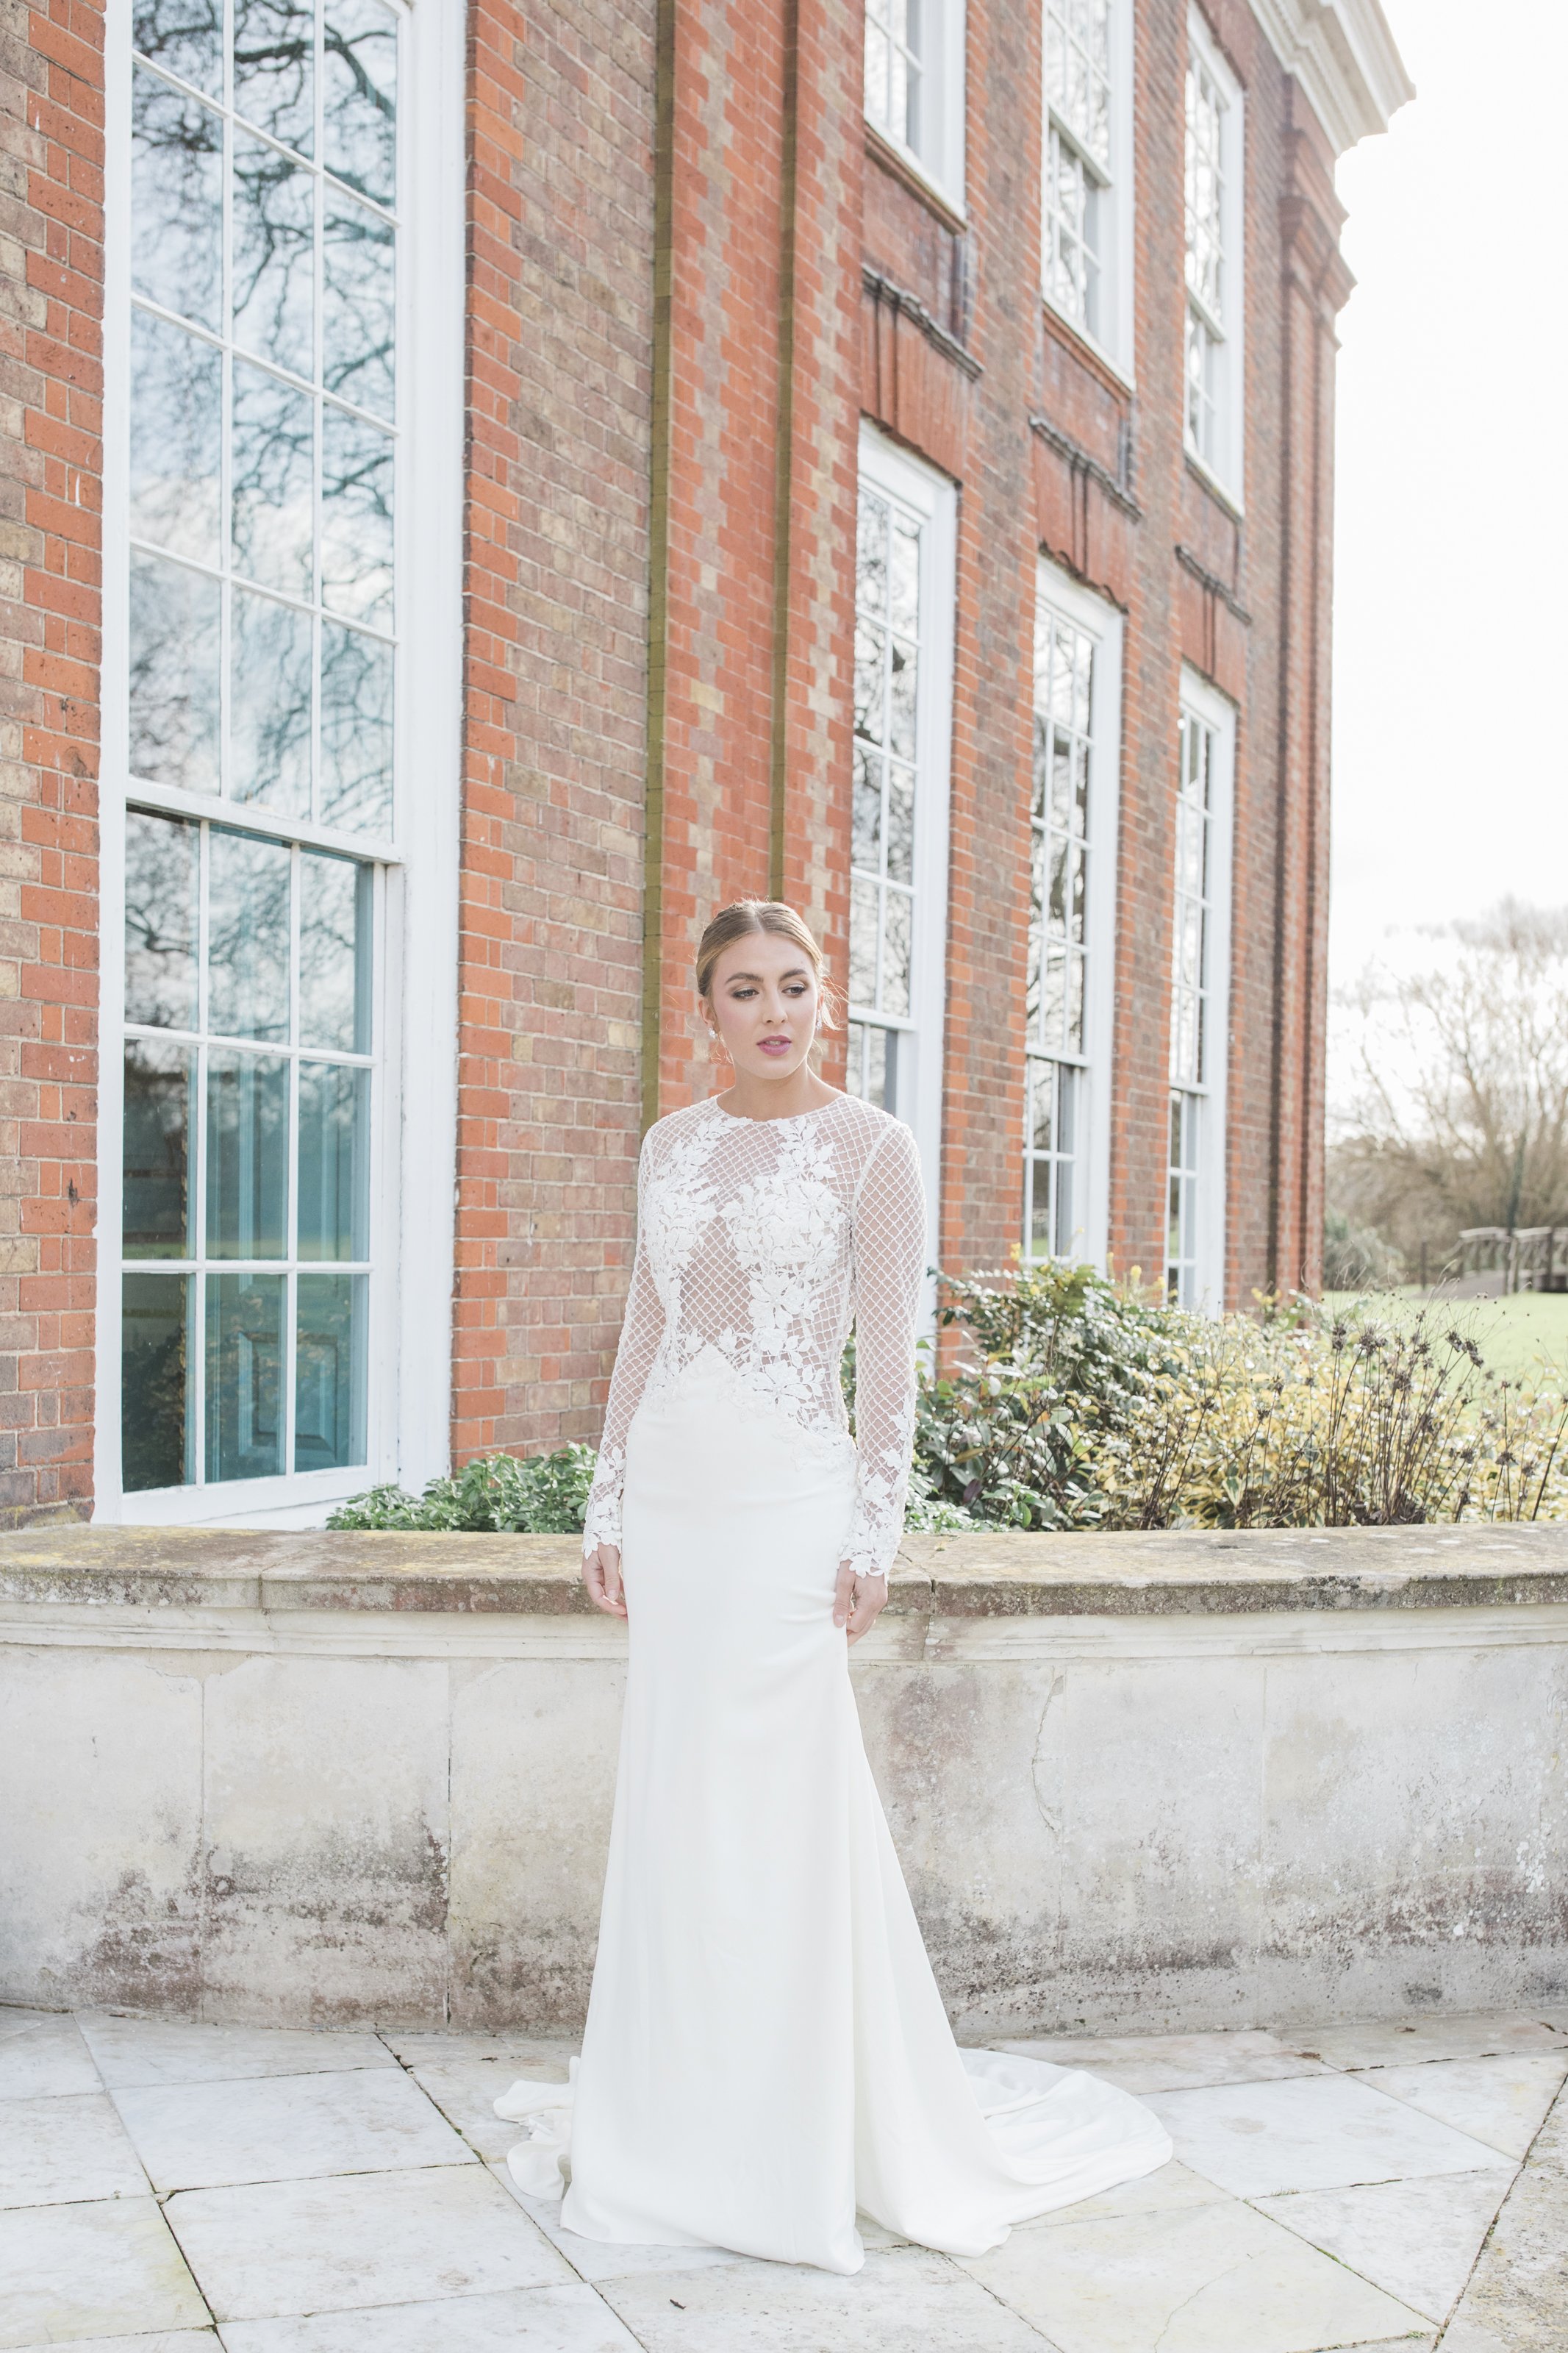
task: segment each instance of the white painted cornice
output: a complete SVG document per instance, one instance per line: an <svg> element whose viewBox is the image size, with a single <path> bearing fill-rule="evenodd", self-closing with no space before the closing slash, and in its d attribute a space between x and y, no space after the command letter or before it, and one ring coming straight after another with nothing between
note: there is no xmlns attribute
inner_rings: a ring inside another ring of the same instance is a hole
<svg viewBox="0 0 1568 2353"><path fill-rule="evenodd" d="M1366 136L1386 130L1392 115L1415 94L1378 0L1250 0L1255 13L1280 61L1297 79L1319 116L1337 156Z"/></svg>

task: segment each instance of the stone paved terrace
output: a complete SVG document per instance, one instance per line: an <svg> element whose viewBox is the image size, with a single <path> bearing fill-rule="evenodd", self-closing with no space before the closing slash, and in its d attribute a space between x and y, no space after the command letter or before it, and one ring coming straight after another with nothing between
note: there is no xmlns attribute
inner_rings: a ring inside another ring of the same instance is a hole
<svg viewBox="0 0 1568 2353"><path fill-rule="evenodd" d="M1148 2097L1171 2127L1178 2158L1152 2179L1019 2229L995 2255L956 2263L867 2229L868 2261L854 2280L700 2251L606 2247L562 2232L558 2209L512 2193L502 2161L513 2135L490 2105L516 2071L563 2074L572 2044L505 2035L303 2031L0 2009L0 2348L115 2353L1545 2353L1568 2338L1568 2013L1425 2016L1301 2032L1233 2031L1016 2044L1091 2069Z"/></svg>

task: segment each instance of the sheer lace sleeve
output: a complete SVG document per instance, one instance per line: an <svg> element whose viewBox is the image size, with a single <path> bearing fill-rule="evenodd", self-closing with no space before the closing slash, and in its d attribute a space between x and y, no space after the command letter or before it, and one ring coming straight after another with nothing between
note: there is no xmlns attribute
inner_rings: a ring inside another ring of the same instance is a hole
<svg viewBox="0 0 1568 2353"><path fill-rule="evenodd" d="M862 1173L853 1210L857 1495L848 1558L857 1577L886 1576L900 1542L914 1429L915 1388L915 1322L925 1255L925 1205L914 1138L906 1125L892 1123Z"/></svg>
<svg viewBox="0 0 1568 2353"><path fill-rule="evenodd" d="M620 1547L622 1494L625 1476L626 1435L652 1368L664 1330L665 1314L652 1273L645 1214L652 1140L651 1129L643 1143L638 1167L637 1246L623 1325L610 1384L597 1461L585 1514L583 1550L586 1557L603 1542Z"/></svg>

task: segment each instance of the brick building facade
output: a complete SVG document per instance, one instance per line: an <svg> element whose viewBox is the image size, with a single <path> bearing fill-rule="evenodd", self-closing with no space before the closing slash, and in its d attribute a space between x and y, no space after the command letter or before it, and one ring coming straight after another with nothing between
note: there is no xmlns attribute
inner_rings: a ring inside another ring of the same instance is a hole
<svg viewBox="0 0 1568 2353"><path fill-rule="evenodd" d="M1 1016L5 1187L0 1208L0 1511L154 1521L310 1521L375 1477L416 1484L455 1455L595 1435L627 1271L638 1138L648 1120L720 1085L689 1000L690 950L708 912L741 892L789 896L816 925L851 1001L825 1071L910 1120L929 1178L933 1263L993 1264L1019 1246L1113 1262L1200 1303L1315 1282L1321 1205L1334 316L1346 293L1333 160L1410 94L1375 0L132 0L5 7Z"/></svg>

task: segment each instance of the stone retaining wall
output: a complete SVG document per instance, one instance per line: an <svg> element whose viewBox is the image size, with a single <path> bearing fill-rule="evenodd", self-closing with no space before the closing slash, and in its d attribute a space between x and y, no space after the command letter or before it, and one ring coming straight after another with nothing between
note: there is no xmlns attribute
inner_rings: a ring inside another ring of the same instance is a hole
<svg viewBox="0 0 1568 2353"><path fill-rule="evenodd" d="M1446 2007L1517 2007L1568 1998L1568 1527L1120 1536L984 1535L907 1540L887 1609L853 1668L868 1743L940 1980L960 2030L1220 2026ZM587 1608L573 1539L47 1528L0 1539L0 2001L120 2004L209 2019L573 2027L582 2019L592 1962L624 1676L625 1630Z"/></svg>

